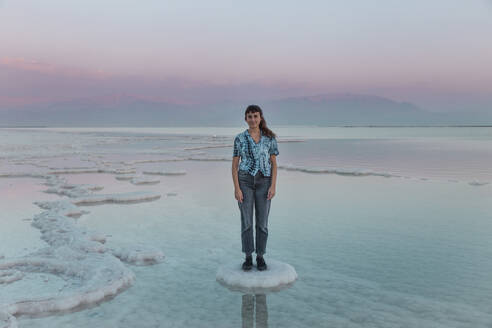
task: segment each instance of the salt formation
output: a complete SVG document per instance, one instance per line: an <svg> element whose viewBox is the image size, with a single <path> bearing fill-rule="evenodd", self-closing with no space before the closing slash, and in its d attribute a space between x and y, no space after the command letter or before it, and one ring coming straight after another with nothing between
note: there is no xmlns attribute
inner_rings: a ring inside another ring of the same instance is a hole
<svg viewBox="0 0 492 328"><path fill-rule="evenodd" d="M131 179L130 182L135 185L141 185L156 184L160 183L160 180L158 179L145 177L139 176Z"/></svg>
<svg viewBox="0 0 492 328"><path fill-rule="evenodd" d="M102 234L95 232L94 232L89 235L89 239L92 241L94 241L98 242L102 244L106 243L106 236Z"/></svg>
<svg viewBox="0 0 492 328"><path fill-rule="evenodd" d="M107 297L114 295L131 285L135 278L134 273L121 262L110 254L86 253L75 250L66 245L58 248L47 247L28 256L0 261L0 272L7 270L18 270L25 274L34 273L44 273L56 275L67 282L67 288L61 291L56 290L49 294L39 297L25 296L17 294L3 297L2 301L9 299L7 304L0 304L0 312L5 312L13 315L46 313L69 310L80 306L89 305L103 300Z"/></svg>
<svg viewBox="0 0 492 328"><path fill-rule="evenodd" d="M95 241L90 238L91 234L88 230L81 226L77 225L74 220L66 217L63 213L66 213L66 208L64 205L67 201L63 200L54 202L53 201L51 207L48 202L43 203L42 205L50 209L34 216L32 225L40 230L41 234L41 239L53 247L59 247L67 245L71 248L83 252L97 252L101 253L106 251L105 247L99 242Z"/></svg>
<svg viewBox="0 0 492 328"><path fill-rule="evenodd" d="M116 194L96 194L78 197L72 200L72 203L76 205L90 205L104 203L132 203L150 201L158 199L162 196L158 193L154 192L142 191L134 191L136 192L131 192Z"/></svg>
<svg viewBox="0 0 492 328"><path fill-rule="evenodd" d="M262 271L258 271L255 266L249 271L243 271L241 263L237 262L219 267L216 276L217 281L230 289L246 292L277 291L290 286L294 283L298 276L294 268L289 264L270 259L267 262L267 270Z"/></svg>
<svg viewBox="0 0 492 328"><path fill-rule="evenodd" d="M122 162L123 165L131 165L147 163L155 163L168 162L171 160L167 159L149 159L145 160L138 160Z"/></svg>
<svg viewBox="0 0 492 328"><path fill-rule="evenodd" d="M89 194L90 191L98 191L103 189L103 187L102 186L92 185L78 185L68 184L64 184L59 186L46 189L44 192L57 194L62 196L62 195L70 197L77 197L85 194Z"/></svg>
<svg viewBox="0 0 492 328"><path fill-rule="evenodd" d="M22 279L24 275L20 272L15 270L2 270L4 271L0 271L0 285L3 284L8 284L18 280Z"/></svg>
<svg viewBox="0 0 492 328"><path fill-rule="evenodd" d="M71 198L91 194L92 191L98 191L103 189L105 187L95 185L85 184L71 184L67 183L66 179L55 175L49 175L44 185L51 186L43 192L57 194L61 196L67 196Z"/></svg>
<svg viewBox="0 0 492 328"><path fill-rule="evenodd" d="M188 157L182 157L181 160L198 161L226 161L228 162L232 160L228 157L217 156L211 155L206 155L208 156L196 157L192 157L194 156Z"/></svg>
<svg viewBox="0 0 492 328"><path fill-rule="evenodd" d="M41 231L41 237L49 246L29 255L17 258L0 260L0 283L10 284L32 273L40 273L51 274L61 278L66 281L66 290L62 291L56 290L50 294L36 297L26 296L19 293L4 296L0 305L0 313L7 313L3 316L8 319L7 327L15 327L14 315L64 311L85 305L89 305L103 300L107 297L115 295L124 289L130 286L135 278L134 273L120 261L109 253L105 253L107 249L102 245L100 236L94 235L83 227L76 225L74 220L64 215L74 206L66 200L52 202L38 202L39 206L48 210L34 216L32 225Z"/></svg>
<svg viewBox="0 0 492 328"><path fill-rule="evenodd" d="M161 250L156 249L143 246L139 246L136 250L134 245L132 248L125 247L121 247L116 249L111 250L112 254L117 257L122 261L136 265L147 265L151 264L160 263L164 259L164 255Z"/></svg>
<svg viewBox="0 0 492 328"><path fill-rule="evenodd" d="M33 202L38 206L43 209L48 210L53 210L62 215L65 216L76 218L80 217L81 215L88 214L89 212L81 209L75 205L68 201L64 200L62 201L51 201Z"/></svg>
<svg viewBox="0 0 492 328"><path fill-rule="evenodd" d="M46 177L45 175L45 180L44 185L50 186L54 186L67 183L67 180L64 178L60 177L56 175L47 175Z"/></svg>
<svg viewBox="0 0 492 328"><path fill-rule="evenodd" d="M14 316L13 316L7 312L2 312L2 310L0 307L0 327L5 328L16 328L18 327L17 322Z"/></svg>
<svg viewBox="0 0 492 328"><path fill-rule="evenodd" d="M28 176L46 179L44 184L50 188L44 191L69 197L62 200L35 202L44 211L34 216L31 224L40 230L42 238L48 246L25 256L9 258L0 255L0 286L7 286L16 292L3 293L0 302L0 327L17 328L16 316L24 314L30 315L62 312L87 307L112 297L131 286L135 279L135 274L123 262L139 265L147 265L161 262L164 257L162 251L142 245L132 245L116 248L108 246L106 236L79 225L75 219L90 212L79 209L78 205L98 204L107 202L124 203L132 203L159 199L161 195L157 193L141 191L116 194L93 194L93 191L103 189L101 187L85 184L80 185L68 184L65 179L50 172L46 174L12 173L2 173L0 177L11 177ZM46 285L44 293L32 295L30 289L21 289L17 282L35 279L41 275L52 275L62 288L53 288L48 278L39 282ZM117 169L98 169L97 172L109 172L118 175L121 171ZM82 171L66 168L62 173L72 172L77 173Z"/></svg>
<svg viewBox="0 0 492 328"><path fill-rule="evenodd" d="M393 177L399 177L401 176L383 172L375 172L370 170L364 169L353 169L333 168L301 167L289 164L283 165L278 165L278 168L290 171L298 171L308 173L316 173L335 174L345 176L372 176Z"/></svg>
<svg viewBox="0 0 492 328"><path fill-rule="evenodd" d="M480 186L485 185L490 183L488 182L483 182L475 180L472 181L468 183L473 186Z"/></svg>
<svg viewBox="0 0 492 328"><path fill-rule="evenodd" d="M197 150L205 149L218 148L227 148L231 146L228 144L218 144L216 145L203 146L193 147L187 147L183 148L184 151ZM204 154L206 153L204 152L200 152ZM195 153L193 154L198 154L196 153Z"/></svg>
<svg viewBox="0 0 492 328"><path fill-rule="evenodd" d="M0 173L0 178L15 178L22 177L41 178L45 178L46 175L41 173L21 172L9 172L5 173Z"/></svg>
<svg viewBox="0 0 492 328"><path fill-rule="evenodd" d="M135 174L121 174L114 177L118 180L130 180L138 176Z"/></svg>
<svg viewBox="0 0 492 328"><path fill-rule="evenodd" d="M90 173L101 173L122 174L134 173L137 171L133 168L115 168L105 169L101 168L79 169L73 169L67 168L69 169L54 170L49 172L49 174L69 174Z"/></svg>
<svg viewBox="0 0 492 328"><path fill-rule="evenodd" d="M152 175L185 175L187 171L183 170L171 171L159 170L155 170L153 171L143 171L143 174Z"/></svg>

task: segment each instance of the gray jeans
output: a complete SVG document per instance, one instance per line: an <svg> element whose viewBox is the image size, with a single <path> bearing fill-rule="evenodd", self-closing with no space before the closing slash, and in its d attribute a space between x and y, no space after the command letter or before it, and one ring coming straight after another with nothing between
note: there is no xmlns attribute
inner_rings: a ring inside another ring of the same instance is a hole
<svg viewBox="0 0 492 328"><path fill-rule="evenodd" d="M268 217L270 209L271 199L267 201L268 190L271 185L271 176L267 177L263 175L259 170L255 177L243 170L239 170L238 175L239 185L243 195L243 202L238 202L239 207L241 214L241 229L242 251L247 255L251 255L255 249L253 235L253 208L255 209L256 255L263 255L265 252L268 234Z"/></svg>

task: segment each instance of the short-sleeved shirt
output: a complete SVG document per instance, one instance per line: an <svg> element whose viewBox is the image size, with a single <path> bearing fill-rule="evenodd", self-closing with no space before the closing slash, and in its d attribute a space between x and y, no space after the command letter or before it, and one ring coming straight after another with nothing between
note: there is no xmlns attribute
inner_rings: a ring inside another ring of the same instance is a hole
<svg viewBox="0 0 492 328"><path fill-rule="evenodd" d="M255 176L259 170L262 172L264 176L271 176L271 166L270 155L277 155L279 154L277 142L275 137L267 137L260 129L261 136L260 140L257 144L249 133L248 128L245 131L235 136L234 144L233 156L241 156L241 161L239 166L239 170L248 171L251 175Z"/></svg>

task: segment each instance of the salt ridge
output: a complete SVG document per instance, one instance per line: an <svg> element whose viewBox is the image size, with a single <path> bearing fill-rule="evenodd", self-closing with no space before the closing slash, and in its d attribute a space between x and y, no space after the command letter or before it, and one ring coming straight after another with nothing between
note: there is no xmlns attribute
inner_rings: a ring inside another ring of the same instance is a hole
<svg viewBox="0 0 492 328"><path fill-rule="evenodd" d="M96 194L81 196L71 200L73 204L78 205L92 205L104 203L133 203L151 201L159 199L161 196L158 192L142 191L136 191L134 192L130 192L115 194Z"/></svg>
<svg viewBox="0 0 492 328"><path fill-rule="evenodd" d="M0 177L32 177L45 179L44 185L50 187L44 191L70 197L54 201L33 202L44 211L34 216L31 225L41 231L41 237L49 246L25 256L13 258L6 258L0 254L0 284L11 284L23 279L31 273L43 273L58 276L67 282L68 289L37 297L17 295L3 295L0 305L0 326L9 328L18 327L15 316L25 314L31 315L45 313L54 313L78 309L95 304L121 292L133 284L136 275L123 262L138 265L149 265L162 262L164 255L161 250L143 245L131 245L120 247L107 245L106 236L77 224L75 219L90 212L80 209L77 205L98 204L107 202L130 203L155 200L161 197L159 193L142 191L114 194L92 194L93 191L102 189L102 187L86 184L78 185L68 184L64 178L58 176L51 171L45 174L17 173L1 173ZM97 172L121 173L121 169L98 169ZM81 171L69 168L58 172L62 173Z"/></svg>
<svg viewBox="0 0 492 328"><path fill-rule="evenodd" d="M160 180L158 179L148 177L140 176L136 176L131 179L130 182L135 185L141 185L156 184L160 183Z"/></svg>
<svg viewBox="0 0 492 328"><path fill-rule="evenodd" d="M141 173L148 175L185 175L187 171L183 170L177 170L173 171L163 170L153 170L151 171L144 171Z"/></svg>

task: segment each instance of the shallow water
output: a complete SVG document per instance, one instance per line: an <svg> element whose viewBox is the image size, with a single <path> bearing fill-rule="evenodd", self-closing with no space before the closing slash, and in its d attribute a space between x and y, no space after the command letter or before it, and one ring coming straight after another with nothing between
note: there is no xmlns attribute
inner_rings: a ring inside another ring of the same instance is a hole
<svg viewBox="0 0 492 328"><path fill-rule="evenodd" d="M177 137L153 131L108 131L37 132L41 137L27 143L26 131L0 130L8 141L0 147L29 144L23 151L1 152L0 172L45 172L68 167L135 168L136 174L149 170L186 170L186 175L156 176L161 183L150 185L136 185L116 178L114 173L95 173L59 174L70 184L89 184L104 186L94 194L145 191L160 193L163 197L155 201L127 204L108 204L80 207L90 212L75 220L76 225L105 236L107 247L152 247L162 250L165 256L162 262L147 266L125 265L136 274L131 286L111 299L76 312L37 317L17 316L19 327L136 327L212 327L251 326L288 327L487 327L492 325L492 310L489 299L492 291L492 228L490 199L492 195L491 148L490 130L439 130L438 137L414 137L405 132L374 131L372 139L367 129L340 133L338 128L322 133L339 137L328 139L301 134L306 128L290 130L284 140L301 139L305 142L283 142L279 132L279 165L292 164L302 168L336 167L348 170L367 169L392 173L402 177L363 176L307 173L302 171L278 169L277 194L272 202L269 220L269 237L266 257L287 262L295 268L299 277L291 288L253 297L229 290L215 281L216 270L222 263L241 262L239 210L233 192L230 173L231 134L222 136L209 127L205 136ZM2 222L0 254L6 259L30 253L13 251L27 245L29 251L46 245L39 237L39 231L22 218L44 211L31 203L40 200L69 199L65 196L39 192L41 179L25 178L0 178L0 186L15 185L17 193L2 191ZM38 285L47 277L31 274L14 283L0 285L0 306L28 283ZM56 275L49 275L49 288L64 288ZM176 156L189 160L166 162L154 162ZM228 144L222 148L182 149ZM38 286L39 295L47 291ZM17 229L23 233L12 234Z"/></svg>

